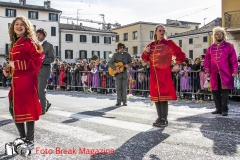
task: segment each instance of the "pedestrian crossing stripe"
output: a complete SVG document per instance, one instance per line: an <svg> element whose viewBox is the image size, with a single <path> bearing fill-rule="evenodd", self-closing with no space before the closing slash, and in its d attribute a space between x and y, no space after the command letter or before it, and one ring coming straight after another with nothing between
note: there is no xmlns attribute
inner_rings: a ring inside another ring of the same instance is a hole
<svg viewBox="0 0 240 160"><path fill-rule="evenodd" d="M47 130L54 133L68 135L66 136L70 137L83 141L91 143L101 141L113 139L115 138L114 136L106 135L93 131L82 128L78 126L78 127L66 125L67 124L55 123L44 120L41 119L40 121L37 121L36 126L38 128L40 128L44 130Z"/></svg>
<svg viewBox="0 0 240 160"><path fill-rule="evenodd" d="M77 139L83 141L91 143L101 141L113 139L115 138L114 136L106 135L90 130L85 129L80 127L71 126L64 124L51 122L46 120L40 119L42 120L36 121L36 129L41 128L39 129L45 130L58 134L62 134L65 136L72 137ZM9 119L13 118L9 115L1 115L0 117L8 119ZM82 138L83 137L85 138Z"/></svg>
<svg viewBox="0 0 240 160"><path fill-rule="evenodd" d="M138 131L142 132L156 130L160 128L154 127L153 127L150 125L143 124L139 123L125 121L112 119L108 119L100 117L93 116L81 114L78 114L65 111L55 110L53 111L48 111L49 114L65 117L70 118L79 119L82 121L90 122L109 126L114 127L131 130L134 131Z"/></svg>

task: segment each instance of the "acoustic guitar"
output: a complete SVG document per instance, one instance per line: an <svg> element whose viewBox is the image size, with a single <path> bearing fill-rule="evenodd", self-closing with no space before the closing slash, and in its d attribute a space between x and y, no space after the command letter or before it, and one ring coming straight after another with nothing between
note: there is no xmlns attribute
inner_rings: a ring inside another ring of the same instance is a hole
<svg viewBox="0 0 240 160"><path fill-rule="evenodd" d="M117 67L119 67L120 72L123 72L124 70L124 64L121 62L114 62L114 66ZM108 67L108 69L109 75L114 76L118 73L117 71L110 67Z"/></svg>

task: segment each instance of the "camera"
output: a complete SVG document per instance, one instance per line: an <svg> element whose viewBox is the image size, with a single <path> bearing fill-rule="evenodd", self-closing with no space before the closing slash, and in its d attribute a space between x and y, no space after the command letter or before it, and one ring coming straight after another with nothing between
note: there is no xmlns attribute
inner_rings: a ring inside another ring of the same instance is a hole
<svg viewBox="0 0 240 160"><path fill-rule="evenodd" d="M26 142L23 142L25 141L19 138L18 138L12 142L6 143L5 146L5 154L8 155L12 155L17 154L22 156L25 157L31 154L31 151Z"/></svg>
<svg viewBox="0 0 240 160"><path fill-rule="evenodd" d="M5 146L5 154L8 155L13 155L17 153L15 152L13 142L8 142L10 143L6 143Z"/></svg>

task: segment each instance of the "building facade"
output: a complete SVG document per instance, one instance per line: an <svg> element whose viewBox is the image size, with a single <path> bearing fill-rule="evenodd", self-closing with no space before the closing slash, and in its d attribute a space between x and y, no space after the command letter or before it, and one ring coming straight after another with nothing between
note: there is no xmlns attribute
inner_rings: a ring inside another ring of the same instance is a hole
<svg viewBox="0 0 240 160"><path fill-rule="evenodd" d="M113 32L117 32L116 39L115 48L117 48L116 46L119 42L123 42L126 46L127 47L126 49L129 53L133 55L140 56L142 53L146 45L152 41L153 39L155 28L160 23L142 22L137 22L135 23L129 24L124 26L112 29ZM175 35L175 34L191 30L199 27L200 23L189 22L185 22L184 25L182 23L185 21L176 21L167 19L167 24L163 24L166 26L167 34L166 32L167 36Z"/></svg>
<svg viewBox="0 0 240 160"><path fill-rule="evenodd" d="M51 8L51 4L50 1L45 1L43 5L44 6L40 6L30 5L26 4L26 0L19 0L19 3L5 2L0 2L0 19L1 23L0 28L1 37L0 42L0 64L2 64L5 60L5 58L8 53L10 46L10 41L8 33L8 28L15 17L19 16L23 16L29 19L33 25L34 29L44 28L47 32L47 40L51 43L52 43L55 49L56 56L58 56L59 52L59 18L61 11L56 9Z"/></svg>
<svg viewBox="0 0 240 160"><path fill-rule="evenodd" d="M116 33L104 30L97 29L80 25L70 24L60 24L60 44L61 60L74 63L78 58L81 59L90 59L94 55L98 55L99 58L108 60L109 58L109 54L114 53L115 48L114 43L115 45L115 39Z"/></svg>
<svg viewBox="0 0 240 160"><path fill-rule="evenodd" d="M228 41L233 44L235 49L237 53L237 55L240 55L240 1L238 0L222 0L222 18L223 16L222 26L226 28L227 33Z"/></svg>
<svg viewBox="0 0 240 160"><path fill-rule="evenodd" d="M201 56L201 55L205 54L208 48L212 43L213 42L212 33L213 28L217 26L221 26L222 23L221 18L216 18L216 19L212 21L204 26L198 29L196 29L189 31L181 33L175 35L169 36L169 39L171 39L182 48L183 52L186 53L187 58L194 59Z"/></svg>

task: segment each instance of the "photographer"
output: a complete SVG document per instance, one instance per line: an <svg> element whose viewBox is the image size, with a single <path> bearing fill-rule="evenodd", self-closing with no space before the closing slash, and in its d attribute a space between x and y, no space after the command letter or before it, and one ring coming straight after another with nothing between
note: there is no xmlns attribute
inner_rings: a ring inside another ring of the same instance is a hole
<svg viewBox="0 0 240 160"><path fill-rule="evenodd" d="M7 63L4 63L2 69L2 74L3 72L2 77L2 85L3 87L7 87L7 80L8 76L4 75L4 70L5 71L7 71L5 73L8 73L9 71L9 69L7 67Z"/></svg>

